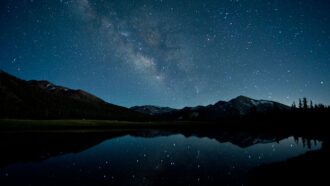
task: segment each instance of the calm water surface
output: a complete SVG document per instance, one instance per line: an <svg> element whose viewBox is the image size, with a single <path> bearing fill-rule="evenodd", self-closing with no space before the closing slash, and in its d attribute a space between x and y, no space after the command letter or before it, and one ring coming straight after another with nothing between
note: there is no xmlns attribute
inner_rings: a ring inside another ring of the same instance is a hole
<svg viewBox="0 0 330 186"><path fill-rule="evenodd" d="M55 147L64 145L65 141L47 144L47 147L36 147L40 148L49 148L39 154L29 155L30 160L24 159L25 154L32 153L27 151L23 152L15 150L15 147L6 147L9 152L11 148L16 155L6 155L3 159L15 156L16 160L9 163L4 160L0 172L0 185L169 185L173 184L192 185L244 185L248 180L247 174L249 170L262 164L283 161L303 154L308 151L320 149L323 142L314 141L309 148L304 144L301 138L289 137L275 140L270 137L261 138L257 137L252 138L247 135L238 135L232 138L220 136L216 138L191 136L187 137L179 133L175 133L163 135L151 135L147 137L129 134L104 140L93 145L84 145L87 147L72 152L59 149L59 153L53 156ZM7 142L3 139L1 143Z"/></svg>

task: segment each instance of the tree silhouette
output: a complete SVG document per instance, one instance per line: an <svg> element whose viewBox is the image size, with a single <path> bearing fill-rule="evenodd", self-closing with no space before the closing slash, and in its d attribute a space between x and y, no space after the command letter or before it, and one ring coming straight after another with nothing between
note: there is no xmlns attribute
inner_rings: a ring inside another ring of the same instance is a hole
<svg viewBox="0 0 330 186"><path fill-rule="evenodd" d="M302 106L302 102L300 98L299 99L299 106L298 106L301 110Z"/></svg>
<svg viewBox="0 0 330 186"><path fill-rule="evenodd" d="M303 107L304 109L308 109L307 98L305 96L303 99Z"/></svg>
<svg viewBox="0 0 330 186"><path fill-rule="evenodd" d="M312 100L310 100L310 109L313 109L314 108Z"/></svg>

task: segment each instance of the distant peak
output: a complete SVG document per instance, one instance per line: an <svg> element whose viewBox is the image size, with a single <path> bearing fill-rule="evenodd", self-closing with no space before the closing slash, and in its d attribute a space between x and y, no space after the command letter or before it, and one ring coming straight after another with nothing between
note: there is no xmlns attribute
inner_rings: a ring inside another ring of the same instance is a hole
<svg viewBox="0 0 330 186"><path fill-rule="evenodd" d="M241 95L237 97L230 100L231 101L236 101L234 100L243 101L248 101L253 100L253 99L246 96Z"/></svg>
<svg viewBox="0 0 330 186"><path fill-rule="evenodd" d="M134 106L130 108L162 108L160 106L152 105L142 105L140 106Z"/></svg>
<svg viewBox="0 0 330 186"><path fill-rule="evenodd" d="M213 105L219 105L227 103L228 102L224 101L221 100L217 102ZM212 105L211 103L210 107Z"/></svg>
<svg viewBox="0 0 330 186"><path fill-rule="evenodd" d="M170 112L172 111L176 111L178 109L174 109L169 107L163 107L152 105L144 105L142 106L134 106L129 109L131 109L135 111L136 111L147 114L152 115L158 115Z"/></svg>
<svg viewBox="0 0 330 186"><path fill-rule="evenodd" d="M246 96L241 95L235 98L236 99L252 99Z"/></svg>

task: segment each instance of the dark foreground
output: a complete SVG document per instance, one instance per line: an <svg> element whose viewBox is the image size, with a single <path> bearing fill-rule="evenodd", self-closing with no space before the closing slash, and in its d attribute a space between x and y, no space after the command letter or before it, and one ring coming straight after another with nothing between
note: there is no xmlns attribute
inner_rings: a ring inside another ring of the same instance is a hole
<svg viewBox="0 0 330 186"><path fill-rule="evenodd" d="M0 146L1 150L0 161L0 185L283 185L292 184L296 185L309 182L316 186L327 182L327 171L323 171L329 166L329 156L327 131L312 129L308 130L302 129L265 128L260 124L246 126L242 123L234 123L215 127L214 123L196 123L182 122L166 124L165 122L159 123L145 123L102 121L24 121L2 120L1 125Z"/></svg>

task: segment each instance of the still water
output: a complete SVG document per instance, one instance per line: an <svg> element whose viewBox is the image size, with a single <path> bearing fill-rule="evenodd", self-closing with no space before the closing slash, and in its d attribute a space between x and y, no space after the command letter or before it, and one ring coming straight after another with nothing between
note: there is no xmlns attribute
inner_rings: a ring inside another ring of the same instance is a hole
<svg viewBox="0 0 330 186"><path fill-rule="evenodd" d="M323 142L315 141L308 146L301 138L295 138L291 136L283 137L277 137L266 135L251 135L243 133L234 134L222 133L215 135L187 135L182 133L153 131L123 133L117 136L100 135L96 134L82 137L64 136L51 135L34 137L28 136L13 139L9 137L0 140L0 144L5 153L1 154L0 175L0 185L175 185L243 185L247 183L248 177L248 171L262 164L283 161L303 154L309 151L320 149Z"/></svg>

